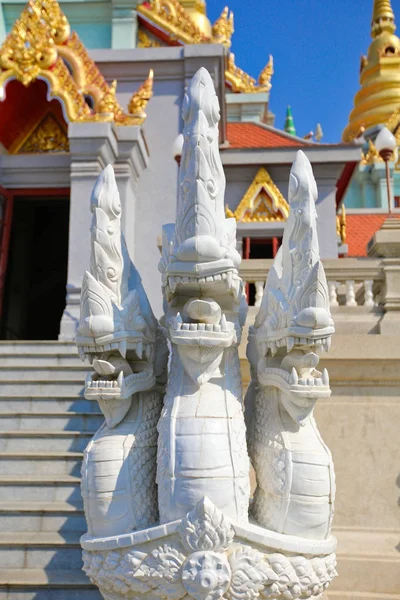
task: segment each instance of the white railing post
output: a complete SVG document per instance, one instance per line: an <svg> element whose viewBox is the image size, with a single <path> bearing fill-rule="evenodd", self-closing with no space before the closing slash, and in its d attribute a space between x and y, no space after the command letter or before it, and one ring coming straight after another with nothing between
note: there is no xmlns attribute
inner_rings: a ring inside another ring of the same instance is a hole
<svg viewBox="0 0 400 600"><path fill-rule="evenodd" d="M373 280L364 280L364 306L371 308L375 305L373 291Z"/></svg>
<svg viewBox="0 0 400 600"><path fill-rule="evenodd" d="M331 307L335 307L339 306L339 303L337 297L337 292L338 282L334 281L328 281L329 299L330 305Z"/></svg>
<svg viewBox="0 0 400 600"><path fill-rule="evenodd" d="M357 303L355 297L355 280L346 280L346 306L351 307L356 307Z"/></svg>
<svg viewBox="0 0 400 600"><path fill-rule="evenodd" d="M261 305L263 295L264 287L264 281L256 281L255 284L255 307L260 307Z"/></svg>

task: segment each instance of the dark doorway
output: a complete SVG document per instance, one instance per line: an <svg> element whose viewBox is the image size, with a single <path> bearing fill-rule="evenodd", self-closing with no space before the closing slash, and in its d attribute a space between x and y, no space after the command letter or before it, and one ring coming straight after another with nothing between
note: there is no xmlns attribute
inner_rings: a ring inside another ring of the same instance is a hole
<svg viewBox="0 0 400 600"><path fill-rule="evenodd" d="M2 339L39 340L54 340L58 338L60 321L65 305L68 249L69 209L69 197L33 196L14 196L14 202L10 244L4 295L4 308L1 326Z"/></svg>
<svg viewBox="0 0 400 600"><path fill-rule="evenodd" d="M282 242L282 237L264 238L252 238L248 237L243 239L243 257L247 259L270 259L275 258L277 252ZM248 303L251 307L255 304L256 291L254 283L248 283L246 286L246 294Z"/></svg>

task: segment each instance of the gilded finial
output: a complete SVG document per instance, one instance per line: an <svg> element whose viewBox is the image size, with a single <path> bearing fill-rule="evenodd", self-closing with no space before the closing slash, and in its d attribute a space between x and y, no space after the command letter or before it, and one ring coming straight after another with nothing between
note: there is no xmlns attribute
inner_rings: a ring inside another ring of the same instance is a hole
<svg viewBox="0 0 400 600"><path fill-rule="evenodd" d="M322 140L323 136L323 131L320 123L318 123L316 127L315 138L319 143Z"/></svg>
<svg viewBox="0 0 400 600"><path fill-rule="evenodd" d="M151 98L153 94L153 84L154 74L153 69L150 69L148 77L135 93L132 96L128 106L128 110L130 115L138 118L143 122L146 117L145 109L148 102Z"/></svg>
<svg viewBox="0 0 400 600"><path fill-rule="evenodd" d="M387 31L393 34L396 28L395 25L395 19L390 0L374 0L373 14L372 18L371 31L371 36L374 38L381 34L383 31Z"/></svg>
<svg viewBox="0 0 400 600"><path fill-rule="evenodd" d="M259 76L258 81L261 86L263 86L269 90L271 87L271 80L273 73L274 75L273 60L273 56L271 55L270 54L268 62L264 68L261 72Z"/></svg>
<svg viewBox="0 0 400 600"><path fill-rule="evenodd" d="M108 114L114 116L117 112L119 108L116 96L117 80L114 80L108 90L103 96L99 103L98 109L98 113L103 114Z"/></svg>
<svg viewBox="0 0 400 600"><path fill-rule="evenodd" d="M231 38L233 34L234 30L234 16L232 11L229 11L227 5L223 10L219 18L215 22L212 28L213 41L216 43L220 43L229 48L231 45Z"/></svg>
<svg viewBox="0 0 400 600"><path fill-rule="evenodd" d="M336 232L342 243L343 244L347 243L346 242L347 237L346 226L346 213L345 206L343 203L341 206L341 215L337 214L336 221Z"/></svg>

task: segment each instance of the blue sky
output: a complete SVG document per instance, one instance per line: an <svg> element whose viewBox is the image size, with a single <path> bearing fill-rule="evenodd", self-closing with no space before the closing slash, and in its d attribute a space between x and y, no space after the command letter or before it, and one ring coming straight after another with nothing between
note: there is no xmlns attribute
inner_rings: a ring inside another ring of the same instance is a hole
<svg viewBox="0 0 400 600"><path fill-rule="evenodd" d="M370 25L374 0L225 0L235 16L235 31L232 41L232 50L235 54L237 65L256 78L268 59L269 54L274 55L274 73L270 98L270 110L276 115L275 126L283 128L287 104L291 104L298 135L302 136L315 129L316 123L320 122L324 132L323 142L339 142L353 104L354 95L359 88L359 73L360 55L366 53L370 42ZM207 0L207 11L210 19L213 23L224 7L224 0ZM392 0L392 7L398 19L400 37L400 0Z"/></svg>

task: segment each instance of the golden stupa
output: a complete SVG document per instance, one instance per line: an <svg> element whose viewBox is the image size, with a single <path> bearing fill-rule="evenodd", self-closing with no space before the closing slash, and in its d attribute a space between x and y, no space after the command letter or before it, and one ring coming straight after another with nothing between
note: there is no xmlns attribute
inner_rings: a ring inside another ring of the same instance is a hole
<svg viewBox="0 0 400 600"><path fill-rule="evenodd" d="M349 118L349 123L343 133L343 141L348 142L358 137L363 128L367 129L372 126L380 124L385 124L400 105L400 40L395 34L396 29L394 15L390 0L374 0L373 14L371 28L371 35L373 40L369 48L367 57L361 57L360 80L361 88L355 97L354 106Z"/></svg>

